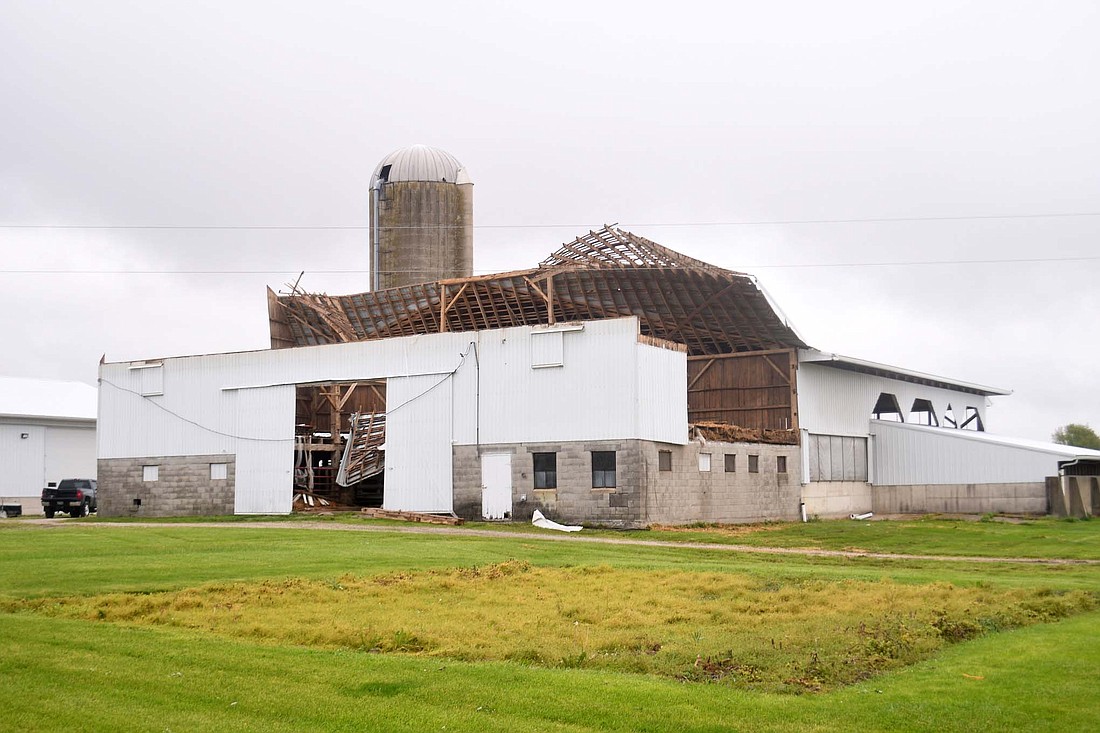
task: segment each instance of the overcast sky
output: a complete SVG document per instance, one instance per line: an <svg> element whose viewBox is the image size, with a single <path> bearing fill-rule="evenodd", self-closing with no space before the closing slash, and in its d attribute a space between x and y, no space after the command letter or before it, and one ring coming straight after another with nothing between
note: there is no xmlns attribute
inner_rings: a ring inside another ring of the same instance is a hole
<svg viewBox="0 0 1100 733"><path fill-rule="evenodd" d="M120 227L346 227L334 229L0 229L1 375L96 381L97 362L268 347L264 286L280 289L304 269L303 288L336 294L367 290L367 186L375 163L394 149L418 142L442 147L464 162L475 184L475 270L487 272L528 267L587 229L612 222L694 257L757 276L809 344L825 350L1014 390L993 402L987 429L1041 440L1065 422L1100 421L1100 4L1085 2L728 3L514 3L42 2L0 2L0 224ZM731 224L898 218L924 221Z"/></svg>

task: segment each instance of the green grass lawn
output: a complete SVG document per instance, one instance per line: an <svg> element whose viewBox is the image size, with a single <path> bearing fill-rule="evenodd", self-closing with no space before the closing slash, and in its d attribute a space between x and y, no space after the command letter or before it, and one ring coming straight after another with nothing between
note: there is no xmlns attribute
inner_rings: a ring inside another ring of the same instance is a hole
<svg viewBox="0 0 1100 733"><path fill-rule="evenodd" d="M94 526L85 521L40 528L13 521L0 528L0 678L5 694L2 730L687 730L1100 730L1093 680L1100 677L1100 612L1079 610L1100 597L1100 566L1051 566L751 555L683 546L668 548L549 541L525 534L502 538L384 532L325 532L299 528ZM538 631L538 613L563 615L596 634L604 614L616 620L610 631L666 633L681 665L694 642L703 650L714 634L726 633L720 644L744 647L765 636L795 639L806 625L798 654L827 650L835 634L874 612L910 627L950 601L965 620L968 609L1033 609L1055 598L1086 600L1006 632L984 628L973 641L940 640L928 651L863 681L795 695L744 689L727 679L695 683L656 668L627 671L603 664L563 665L557 657L507 659L508 640L522 637L525 648L546 640L556 650L570 643L568 625ZM356 646L336 637L299 635L296 618L307 611L303 628L371 626L371 603L384 604L389 621L446 606L437 623L418 619L419 630L454 629L445 649ZM965 555L1086 556L1100 533L1100 522L1044 522L1036 523L1047 539L1010 534L1019 526L968 523L989 532L991 552L971 536ZM780 533L795 547L819 541L863 548L865 524L838 522L761 529L758 542ZM211 623L201 604L242 603L247 612L231 624ZM948 533L936 523L907 534L914 546L899 551L941 553L920 545L921 532ZM99 616L108 601L132 612L128 618ZM638 619L619 597L632 587L637 594ZM481 582L500 562L521 568ZM753 632L744 632L735 613L753 614ZM906 527L900 523L882 542L898 542ZM1022 540L1033 552L1006 552ZM525 598L541 593L546 603L529 605Z"/></svg>
<svg viewBox="0 0 1100 733"><path fill-rule="evenodd" d="M962 556L1086 559L1100 560L1100 522L1042 517L1015 522L948 518L932 515L926 518L909 520L782 522L760 524L623 530L585 529L584 536L696 543L709 543L775 547ZM161 523L226 521L245 524L258 521L278 521L290 524L305 521L382 527L410 525L399 521L367 519L356 513L296 514L284 516L243 516L152 520ZM558 534L550 530L542 530L525 523L467 522L464 527L538 536ZM137 521L128 519L84 519L81 523L107 522L122 523Z"/></svg>

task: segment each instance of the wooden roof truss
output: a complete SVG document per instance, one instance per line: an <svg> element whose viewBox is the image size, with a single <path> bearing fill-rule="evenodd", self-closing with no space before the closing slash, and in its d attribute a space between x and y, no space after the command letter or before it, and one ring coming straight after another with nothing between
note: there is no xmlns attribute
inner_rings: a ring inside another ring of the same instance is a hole
<svg viewBox="0 0 1100 733"><path fill-rule="evenodd" d="M698 261L620 229L605 227L562 246L536 268L516 272L432 282L346 296L313 295L297 292L278 297L278 304L271 304L272 347L334 343L453 331L466 331L631 316L639 318L642 334L683 344L693 356L806 346L776 312L750 276Z"/></svg>

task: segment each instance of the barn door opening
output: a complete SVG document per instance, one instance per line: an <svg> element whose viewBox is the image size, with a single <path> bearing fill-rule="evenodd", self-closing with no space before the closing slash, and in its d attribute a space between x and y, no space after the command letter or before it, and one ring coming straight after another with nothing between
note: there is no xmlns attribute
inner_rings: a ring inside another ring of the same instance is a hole
<svg viewBox="0 0 1100 733"><path fill-rule="evenodd" d="M512 509L512 487L511 464L512 455L508 453L489 453L481 455L482 486L482 515L485 520L501 520L510 518Z"/></svg>
<svg viewBox="0 0 1100 733"><path fill-rule="evenodd" d="M386 380L298 385L296 411L293 510L312 511L381 506L384 497L385 413Z"/></svg>

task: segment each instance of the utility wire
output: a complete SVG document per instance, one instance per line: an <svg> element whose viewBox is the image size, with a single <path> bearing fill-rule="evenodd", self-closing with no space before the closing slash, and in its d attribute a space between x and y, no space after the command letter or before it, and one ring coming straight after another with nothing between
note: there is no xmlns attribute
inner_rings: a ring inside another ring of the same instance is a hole
<svg viewBox="0 0 1100 733"><path fill-rule="evenodd" d="M889 267L902 267L948 265L1047 263L1100 261L1100 255L1089 256L934 260L886 261L868 262L751 264L737 266L737 270ZM290 275L303 272L310 275L366 275L373 271L368 269L343 269L303 270L293 268L282 270L147 270L85 269L0 269L0 274L55 275ZM428 271L406 270L385 270L382 274L415 274ZM619 267L615 270L651 270L657 267ZM494 274L497 270L476 270L474 274ZM670 266L659 269L686 269L681 266ZM528 267L521 270L536 269Z"/></svg>
<svg viewBox="0 0 1100 733"><path fill-rule="evenodd" d="M161 410L184 422L194 426L206 432L217 435L230 438L255 442L280 443L293 442L295 438L262 438L238 435L221 431L201 424L174 411L157 402L149 399L147 395L143 395L136 391L126 388L100 377L99 381L110 386L114 389L134 395L155 406Z"/></svg>
<svg viewBox="0 0 1100 733"><path fill-rule="evenodd" d="M184 422L212 434L234 439L256 442L278 443L293 442L295 438L263 438L239 435L225 432L209 427L176 412L138 392L118 385L100 376L99 382L107 385L119 391L131 394ZM467 357L475 346L475 342L470 342L465 352L461 353L459 362L454 369L443 374L439 380L426 389L401 403L387 410L387 417L433 391L447 380L453 377L463 365Z"/></svg>
<svg viewBox="0 0 1100 733"><path fill-rule="evenodd" d="M1100 212L1058 212L1022 214L937 216L842 218L753 220L631 223L617 225L621 227L721 227L777 225L809 225L832 224L955 221L1012 220L1100 217ZM74 224L14 224L0 224L0 229L19 230L131 230L258 231L367 231L373 228L369 225L96 225ZM561 223L557 224L473 224L472 229L576 229L601 228L605 224L579 223ZM381 230L434 230L465 229L467 225L428 225L424 226L381 226Z"/></svg>

